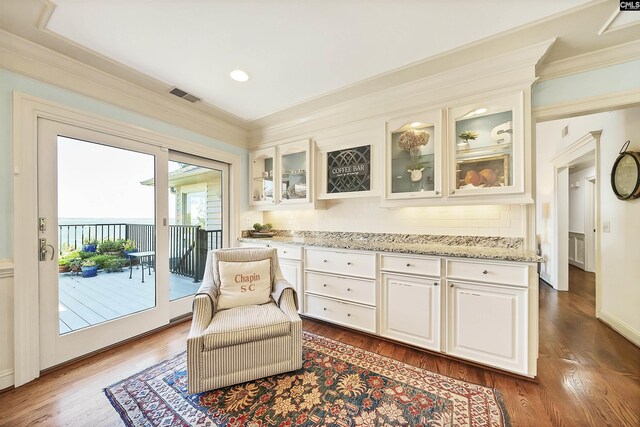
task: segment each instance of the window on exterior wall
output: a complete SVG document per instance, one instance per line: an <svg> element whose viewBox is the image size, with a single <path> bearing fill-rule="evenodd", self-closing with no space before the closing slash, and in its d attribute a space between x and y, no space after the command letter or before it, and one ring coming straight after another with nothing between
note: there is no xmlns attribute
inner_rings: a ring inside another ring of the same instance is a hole
<svg viewBox="0 0 640 427"><path fill-rule="evenodd" d="M206 192L193 192L191 193L187 193L183 195L183 209L184 225L198 225L205 229L206 217Z"/></svg>

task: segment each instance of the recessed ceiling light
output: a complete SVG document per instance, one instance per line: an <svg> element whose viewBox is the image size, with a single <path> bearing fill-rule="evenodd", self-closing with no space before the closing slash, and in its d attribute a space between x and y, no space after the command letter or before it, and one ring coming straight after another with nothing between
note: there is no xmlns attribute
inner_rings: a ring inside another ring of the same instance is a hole
<svg viewBox="0 0 640 427"><path fill-rule="evenodd" d="M475 114L482 114L486 112L487 112L487 108L479 108L474 111Z"/></svg>
<svg viewBox="0 0 640 427"><path fill-rule="evenodd" d="M242 70L236 69L237 70L233 70L230 74L230 77L235 81L241 82L245 82L249 80L249 74Z"/></svg>

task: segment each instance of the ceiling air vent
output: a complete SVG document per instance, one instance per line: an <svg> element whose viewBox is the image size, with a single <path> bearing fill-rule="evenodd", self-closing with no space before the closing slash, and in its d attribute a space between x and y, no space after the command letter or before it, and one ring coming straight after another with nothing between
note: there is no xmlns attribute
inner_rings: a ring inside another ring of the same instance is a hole
<svg viewBox="0 0 640 427"><path fill-rule="evenodd" d="M196 102L201 101L201 98L199 98L191 94L176 87L174 87L169 93L178 97L186 100L192 103Z"/></svg>

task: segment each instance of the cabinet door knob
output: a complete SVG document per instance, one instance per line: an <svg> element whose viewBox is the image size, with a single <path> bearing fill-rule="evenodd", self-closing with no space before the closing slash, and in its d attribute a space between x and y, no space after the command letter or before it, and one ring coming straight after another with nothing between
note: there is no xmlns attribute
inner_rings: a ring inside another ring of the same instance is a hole
<svg viewBox="0 0 640 427"><path fill-rule="evenodd" d="M352 265L352 263L351 262L347 262L347 265Z"/></svg>
<svg viewBox="0 0 640 427"><path fill-rule="evenodd" d="M326 307L322 309L325 311L328 309Z"/></svg>
<svg viewBox="0 0 640 427"><path fill-rule="evenodd" d="M322 261L325 263L329 262L325 259Z"/></svg>
<svg viewBox="0 0 640 427"><path fill-rule="evenodd" d="M351 290L351 288L347 288L347 291L350 292Z"/></svg>
<svg viewBox="0 0 640 427"><path fill-rule="evenodd" d="M407 262L406 267L410 267L411 265L412 264L408 263Z"/></svg>
<svg viewBox="0 0 640 427"><path fill-rule="evenodd" d="M434 282L434 286L439 286L439 282Z"/></svg>
<svg viewBox="0 0 640 427"><path fill-rule="evenodd" d="M327 287L327 284L323 284L323 287Z"/></svg>
<svg viewBox="0 0 640 427"><path fill-rule="evenodd" d="M455 190L451 190L450 194L455 194Z"/></svg>
<svg viewBox="0 0 640 427"><path fill-rule="evenodd" d="M483 272L482 273L486 275L487 273L488 275L488 271L487 270L483 270Z"/></svg>
<svg viewBox="0 0 640 427"><path fill-rule="evenodd" d="M286 250L282 250L284 251L282 252L286 254L288 252Z"/></svg>
<svg viewBox="0 0 640 427"><path fill-rule="evenodd" d="M348 313L347 316L350 317L351 315L351 313Z"/></svg>
<svg viewBox="0 0 640 427"><path fill-rule="evenodd" d="M454 284L450 284L450 288L453 288L454 286Z"/></svg>
<svg viewBox="0 0 640 427"><path fill-rule="evenodd" d="M435 191L435 194L438 195L441 193L439 191Z"/></svg>

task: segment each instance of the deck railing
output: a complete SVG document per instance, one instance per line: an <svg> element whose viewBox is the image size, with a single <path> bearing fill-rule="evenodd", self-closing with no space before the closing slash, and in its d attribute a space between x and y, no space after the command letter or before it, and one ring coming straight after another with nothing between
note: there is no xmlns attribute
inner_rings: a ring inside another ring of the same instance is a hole
<svg viewBox="0 0 640 427"><path fill-rule="evenodd" d="M169 265L171 273L193 278L195 283L202 280L208 250L221 248L223 244L222 237L222 230L203 230L200 226L180 225L169 225ZM85 240L94 240L100 243L107 240L129 239L135 241L138 251L155 251L156 234L154 225L118 223L116 224L71 224L59 225L59 247L60 254L66 248L74 247L80 249Z"/></svg>

